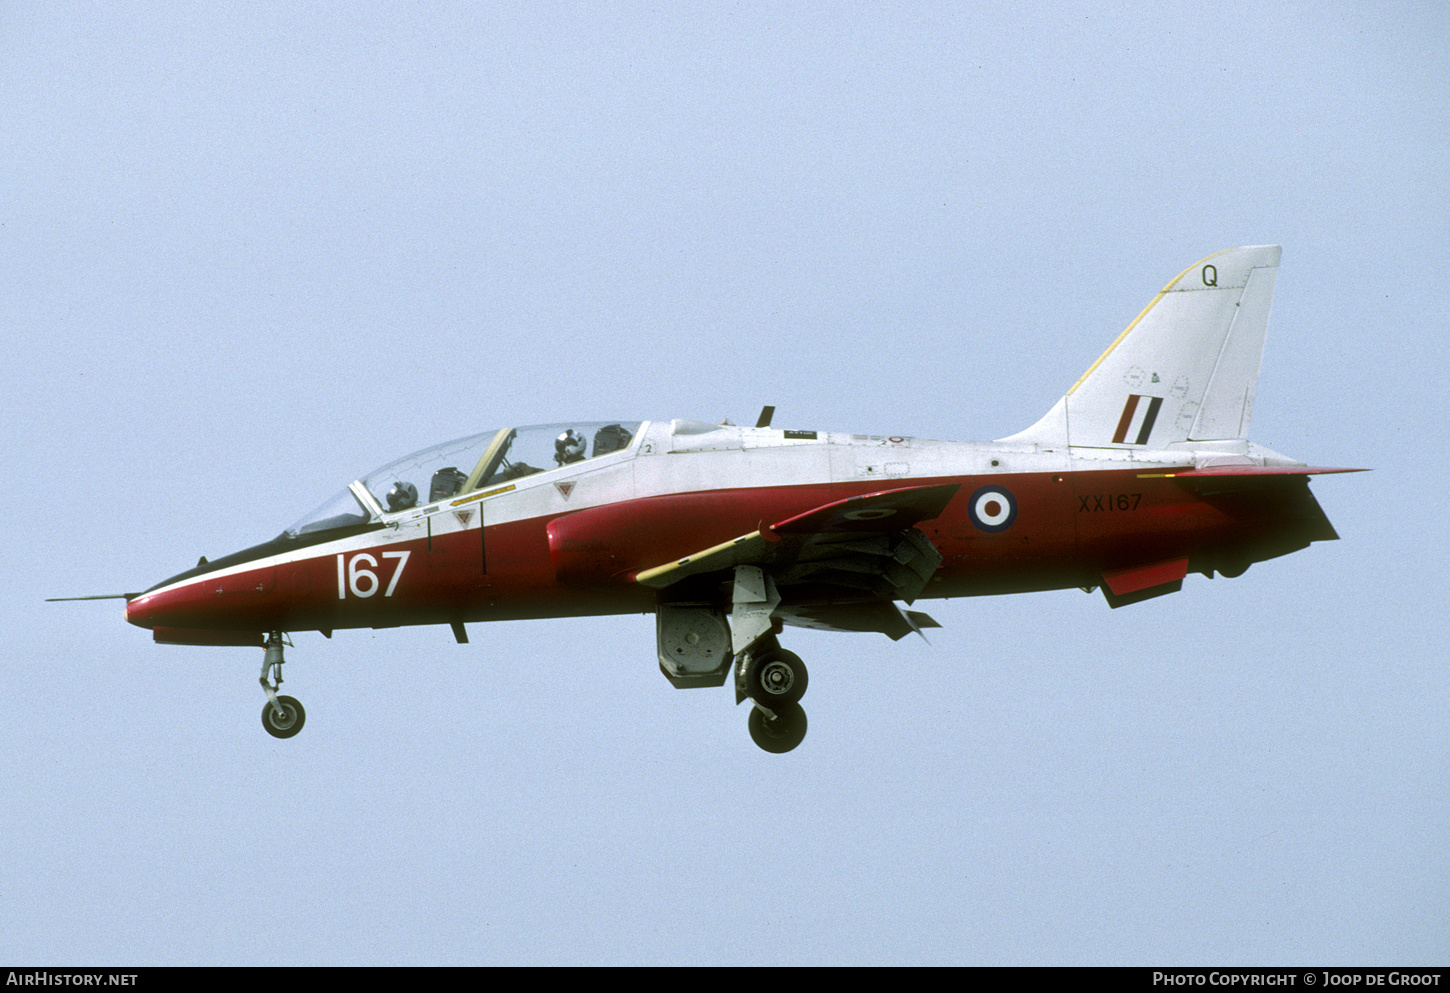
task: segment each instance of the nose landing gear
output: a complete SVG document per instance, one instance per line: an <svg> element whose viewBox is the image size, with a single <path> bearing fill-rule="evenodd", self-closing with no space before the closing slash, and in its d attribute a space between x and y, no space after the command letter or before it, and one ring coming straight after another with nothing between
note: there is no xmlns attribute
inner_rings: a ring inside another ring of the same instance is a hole
<svg viewBox="0 0 1450 993"><path fill-rule="evenodd" d="M288 738L298 733L305 723L305 710L296 698L276 693L282 683L281 668L284 662L284 640L281 631L271 631L266 644L260 682L268 698L262 712L262 723L267 732L277 738ZM269 676L274 678L276 682L269 682Z"/></svg>

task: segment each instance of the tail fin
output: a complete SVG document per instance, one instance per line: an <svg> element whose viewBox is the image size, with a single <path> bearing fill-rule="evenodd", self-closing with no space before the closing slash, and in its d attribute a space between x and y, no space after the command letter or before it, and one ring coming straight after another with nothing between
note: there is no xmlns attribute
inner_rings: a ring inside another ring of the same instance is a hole
<svg viewBox="0 0 1450 993"><path fill-rule="evenodd" d="M1195 263L1170 282L1036 425L1001 441L1039 445L1046 448L1066 446L1127 449L1160 448L1180 442L1247 438L1280 253L1279 246L1251 246L1226 250Z"/></svg>

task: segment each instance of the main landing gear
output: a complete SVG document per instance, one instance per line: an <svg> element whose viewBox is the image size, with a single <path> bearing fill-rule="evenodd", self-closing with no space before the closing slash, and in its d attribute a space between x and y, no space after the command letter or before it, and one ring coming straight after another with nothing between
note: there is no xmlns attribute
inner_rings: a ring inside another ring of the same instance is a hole
<svg viewBox="0 0 1450 993"><path fill-rule="evenodd" d="M299 701L290 696L278 695L276 691L282 683L281 668L285 660L283 654L285 643L281 631L271 631L267 640L260 681L268 699L262 711L262 723L267 732L277 738L288 738L298 733L305 723L305 711ZM276 681L269 683L269 676Z"/></svg>
<svg viewBox="0 0 1450 993"><path fill-rule="evenodd" d="M753 705L747 724L753 741L766 752L785 753L797 747L806 735L808 724L806 714L799 702L808 687L808 672L799 656L780 648L773 636L767 636L737 657L735 666L737 703L749 698Z"/></svg>

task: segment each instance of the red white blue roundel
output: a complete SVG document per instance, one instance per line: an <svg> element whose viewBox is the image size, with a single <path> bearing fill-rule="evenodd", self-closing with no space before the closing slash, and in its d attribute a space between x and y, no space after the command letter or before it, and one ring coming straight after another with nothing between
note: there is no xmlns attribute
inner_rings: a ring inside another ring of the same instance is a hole
<svg viewBox="0 0 1450 993"><path fill-rule="evenodd" d="M1017 507L1014 497L1004 487L989 484L978 489L971 495L968 506L970 517L975 527L988 532L999 532L1008 529L1015 519Z"/></svg>

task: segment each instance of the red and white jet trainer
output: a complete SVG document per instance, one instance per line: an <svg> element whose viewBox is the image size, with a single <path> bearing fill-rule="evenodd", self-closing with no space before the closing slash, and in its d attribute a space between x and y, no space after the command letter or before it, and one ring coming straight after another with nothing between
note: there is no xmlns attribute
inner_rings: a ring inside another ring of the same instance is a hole
<svg viewBox="0 0 1450 993"><path fill-rule="evenodd" d="M1112 608L1178 591L1189 572L1238 577L1249 565L1338 537L1307 487L1310 474L1353 470L1313 468L1246 441L1280 251L1278 246L1232 248L1194 264L1171 281L1039 422L1019 434L988 443L774 429L768 407L754 428L685 420L576 422L484 432L414 453L364 476L270 541L194 567L128 599L125 617L165 644L263 646L264 727L277 738L300 731L306 714L294 697L279 696L285 632L446 623L463 643L469 621L655 612L659 668L676 687L719 686L733 675L738 702L749 697L751 737L768 752L790 751L805 735L806 667L776 640L784 625L883 633L894 640L937 623L897 601L1099 587Z"/></svg>

